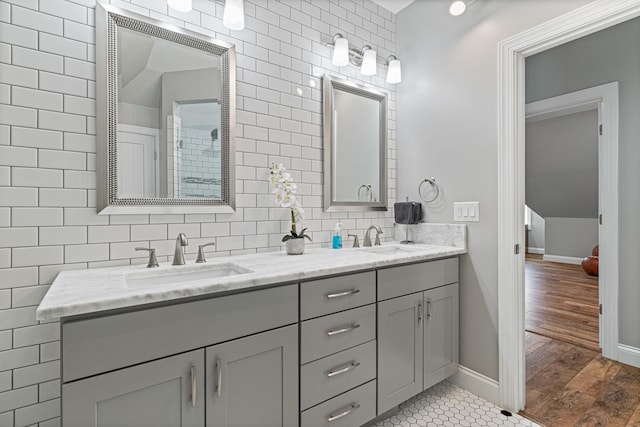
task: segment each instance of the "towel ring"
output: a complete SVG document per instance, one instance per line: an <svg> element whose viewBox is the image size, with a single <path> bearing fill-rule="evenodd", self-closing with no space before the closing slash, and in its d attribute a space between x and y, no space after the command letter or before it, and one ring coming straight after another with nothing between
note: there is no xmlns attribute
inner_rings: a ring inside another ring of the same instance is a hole
<svg viewBox="0 0 640 427"><path fill-rule="evenodd" d="M358 192L358 201L360 201L361 200L362 190L364 188L366 192L365 195L368 194L368 201L372 201L373 197L373 193L371 188L371 184L363 184L359 187Z"/></svg>
<svg viewBox="0 0 640 427"><path fill-rule="evenodd" d="M420 199L426 203L428 203L432 202L436 200L439 194L439 186L438 186L434 177L430 177L432 178L426 178L422 181L419 184L418 188L418 192ZM435 195L430 199L425 199L422 194L422 187L425 183L429 183L435 190Z"/></svg>

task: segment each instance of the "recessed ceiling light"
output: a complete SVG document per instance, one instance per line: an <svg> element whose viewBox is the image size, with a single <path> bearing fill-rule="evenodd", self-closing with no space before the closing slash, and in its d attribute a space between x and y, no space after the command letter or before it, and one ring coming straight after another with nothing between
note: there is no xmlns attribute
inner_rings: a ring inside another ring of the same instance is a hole
<svg viewBox="0 0 640 427"><path fill-rule="evenodd" d="M466 4L465 2L461 0L457 0L452 3L449 10L450 14L454 16L458 16L462 14L463 14L466 9Z"/></svg>

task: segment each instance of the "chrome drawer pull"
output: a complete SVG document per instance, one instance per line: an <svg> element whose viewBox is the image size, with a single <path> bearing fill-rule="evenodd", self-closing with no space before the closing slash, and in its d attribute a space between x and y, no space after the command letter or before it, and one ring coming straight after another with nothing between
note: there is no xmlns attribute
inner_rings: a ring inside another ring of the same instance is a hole
<svg viewBox="0 0 640 427"><path fill-rule="evenodd" d="M346 408L340 412L334 415L330 415L327 419L327 422L332 422L344 417L348 415L361 406L357 403L353 403Z"/></svg>
<svg viewBox="0 0 640 427"><path fill-rule="evenodd" d="M191 373L191 395L192 407L195 408L197 403L197 387L196 380L197 382L196 372L196 368L195 366L191 366L190 375Z"/></svg>
<svg viewBox="0 0 640 427"><path fill-rule="evenodd" d="M328 371L327 373L327 377L330 378L346 373L354 369L359 366L360 366L360 362L359 362L353 361L355 362L350 362L350 363L343 367Z"/></svg>
<svg viewBox="0 0 640 427"><path fill-rule="evenodd" d="M344 291L331 294L327 294L326 297L328 299L338 298L355 294L360 292L360 290L358 289L352 289L350 290Z"/></svg>
<svg viewBox="0 0 640 427"><path fill-rule="evenodd" d="M360 327L360 324L356 323L348 326L337 329L327 331L327 335L329 336L333 336L349 332Z"/></svg>
<svg viewBox="0 0 640 427"><path fill-rule="evenodd" d="M215 365L216 369L216 374L217 378L215 391L217 395L217 398L220 398L222 393L222 362L220 358L217 358L216 361Z"/></svg>

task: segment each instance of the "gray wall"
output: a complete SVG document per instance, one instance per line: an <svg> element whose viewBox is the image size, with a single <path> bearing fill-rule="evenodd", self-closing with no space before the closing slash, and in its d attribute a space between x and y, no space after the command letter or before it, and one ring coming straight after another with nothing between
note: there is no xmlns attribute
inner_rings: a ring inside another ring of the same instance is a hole
<svg viewBox="0 0 640 427"><path fill-rule="evenodd" d="M528 123L526 127L526 204L545 218L552 217L577 218L596 218L598 214L598 114L597 109Z"/></svg>
<svg viewBox="0 0 640 427"><path fill-rule="evenodd" d="M591 255L591 251L594 246L598 244L598 223L597 219L587 218L559 218L549 217L545 219L545 255L581 258Z"/></svg>
<svg viewBox="0 0 640 427"><path fill-rule="evenodd" d="M531 226L528 232L528 247L531 248L545 249L545 219L532 210L531 213Z"/></svg>
<svg viewBox="0 0 640 427"><path fill-rule="evenodd" d="M640 39L640 19L638 18L528 58L526 64L527 83L526 88L526 99L530 102L615 81L619 82L619 224L619 313L620 323L619 338L621 343L640 348L640 311L636 308L640 297L640 286L637 281L640 276L640 238L640 223L637 219L637 213L640 208L640 192L638 188L640 181L640 169L637 164L640 157L640 145L637 140L640 133L640 52L638 46Z"/></svg>
<svg viewBox="0 0 640 427"><path fill-rule="evenodd" d="M479 201L483 216L480 222L468 224L468 255L461 257L460 320L460 358L462 365L494 379L498 379L497 237L498 233L497 210L498 189L497 180L497 43L502 40L585 4L587 0L546 1L543 8L539 0L485 0L473 3L460 18L448 15L449 0L418 0L399 13L397 19L397 41L399 57L403 59L403 82L397 87L398 129L398 198L417 198L417 184L426 177L435 176L442 191L441 203L422 206L428 222L452 222L454 201Z"/></svg>

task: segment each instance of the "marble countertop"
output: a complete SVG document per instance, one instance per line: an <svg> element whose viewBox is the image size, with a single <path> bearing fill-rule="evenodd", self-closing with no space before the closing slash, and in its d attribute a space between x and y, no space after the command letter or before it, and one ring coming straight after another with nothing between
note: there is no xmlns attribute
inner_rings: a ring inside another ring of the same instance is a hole
<svg viewBox="0 0 640 427"><path fill-rule="evenodd" d="M279 283L290 283L325 276L459 255L466 252L466 239L456 246L431 245L427 244L402 245L392 242L370 248L347 248L338 250L321 248L307 249L303 255L295 256L280 252L220 257L203 264L189 263L183 266L174 266L162 263L159 268L149 269L142 265L60 272L37 309L36 316L38 320L49 320L78 315L204 295L251 290ZM211 277L188 280L188 274L229 264L250 272L222 277ZM166 276L173 275L183 279L178 283L155 284L144 286L131 286L132 278L148 275L160 274L166 282ZM393 246L402 248L394 252Z"/></svg>

